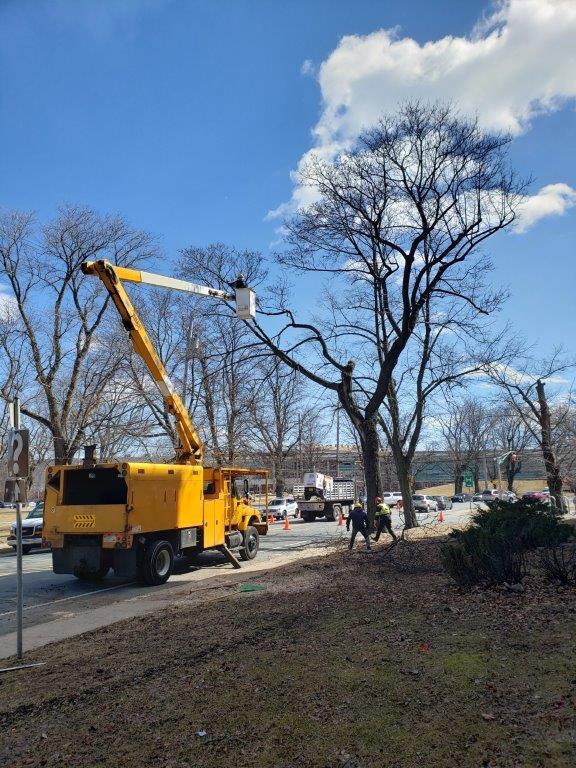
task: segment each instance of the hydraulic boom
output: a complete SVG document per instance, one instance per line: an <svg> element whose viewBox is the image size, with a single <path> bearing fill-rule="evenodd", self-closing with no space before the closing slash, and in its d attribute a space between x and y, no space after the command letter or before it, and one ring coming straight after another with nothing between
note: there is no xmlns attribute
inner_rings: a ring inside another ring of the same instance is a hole
<svg viewBox="0 0 576 768"><path fill-rule="evenodd" d="M147 284L228 300L235 300L235 295L189 282L142 271L118 266L104 260L92 262L84 262L81 267L84 274L98 276L105 286L121 317L123 325L128 332L134 348L144 361L162 395L166 409L173 415L181 446L177 448L178 463L187 464L201 464L203 459L203 443L188 413L187 409L175 389L160 358L156 352L149 336L122 284L123 281Z"/></svg>

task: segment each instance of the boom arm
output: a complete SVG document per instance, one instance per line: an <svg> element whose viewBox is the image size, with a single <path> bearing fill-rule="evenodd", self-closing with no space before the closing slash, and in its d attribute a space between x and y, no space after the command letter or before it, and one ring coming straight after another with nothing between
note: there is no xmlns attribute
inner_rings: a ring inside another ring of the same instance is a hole
<svg viewBox="0 0 576 768"><path fill-rule="evenodd" d="M84 262L81 267L83 274L98 276L106 288L121 317L124 326L128 332L135 350L145 362L162 395L166 409L174 416L181 445L178 450L178 459L180 463L189 463L198 464L202 462L204 446L184 404L175 389L161 361L154 348L150 338L122 284L122 280L159 286L225 299L235 299L234 295L181 280L113 265L109 261L100 260L95 262Z"/></svg>

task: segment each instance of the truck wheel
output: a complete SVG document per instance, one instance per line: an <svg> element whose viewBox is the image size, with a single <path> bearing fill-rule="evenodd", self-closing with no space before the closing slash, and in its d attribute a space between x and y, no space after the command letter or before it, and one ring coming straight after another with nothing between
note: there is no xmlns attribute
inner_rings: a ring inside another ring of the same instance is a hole
<svg viewBox="0 0 576 768"><path fill-rule="evenodd" d="M244 540L244 546L239 551L241 559L245 561L251 560L255 558L259 549L259 534L257 529L252 526L248 526L245 533Z"/></svg>
<svg viewBox="0 0 576 768"><path fill-rule="evenodd" d="M145 548L142 561L139 568L139 580L143 583L149 586L156 586L165 583L170 577L173 571L174 559L174 555L172 547L168 541L162 540L150 542Z"/></svg>
<svg viewBox="0 0 576 768"><path fill-rule="evenodd" d="M32 548L33 547L28 545L26 546L22 546L22 554L25 555L29 554Z"/></svg>

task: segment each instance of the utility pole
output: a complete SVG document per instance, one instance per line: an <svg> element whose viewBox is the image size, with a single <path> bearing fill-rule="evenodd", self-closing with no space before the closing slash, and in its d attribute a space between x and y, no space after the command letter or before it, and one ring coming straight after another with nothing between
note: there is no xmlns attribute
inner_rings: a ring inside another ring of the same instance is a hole
<svg viewBox="0 0 576 768"><path fill-rule="evenodd" d="M337 405L336 414L336 477L340 477L340 409Z"/></svg>
<svg viewBox="0 0 576 768"><path fill-rule="evenodd" d="M484 478L484 482L485 490L487 490L489 486L488 470L486 452L486 447L484 444L483 451L483 464Z"/></svg>

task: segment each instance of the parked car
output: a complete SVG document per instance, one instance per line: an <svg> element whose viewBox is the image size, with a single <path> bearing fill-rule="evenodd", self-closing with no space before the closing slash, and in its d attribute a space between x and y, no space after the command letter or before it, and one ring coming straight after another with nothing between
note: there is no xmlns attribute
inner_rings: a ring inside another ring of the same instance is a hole
<svg viewBox="0 0 576 768"><path fill-rule="evenodd" d="M478 493L473 496L472 499L473 502L484 502L488 499L482 493Z"/></svg>
<svg viewBox="0 0 576 768"><path fill-rule="evenodd" d="M397 506L398 502L402 502L402 493L398 491L396 492L384 492L382 495L382 501L386 504L391 508Z"/></svg>
<svg viewBox="0 0 576 768"><path fill-rule="evenodd" d="M22 522L22 554L28 554L33 548L42 547L42 542L43 520L44 506L43 502L38 502L33 507ZM16 528L16 522L10 525L10 533L7 539L7 544L15 550L17 549Z"/></svg>
<svg viewBox="0 0 576 768"><path fill-rule="evenodd" d="M452 498L440 495L429 496L429 497L437 502L438 510L442 510L444 511L449 510L453 508Z"/></svg>
<svg viewBox="0 0 576 768"><path fill-rule="evenodd" d="M434 512L438 511L438 504L436 500L432 497L421 494L416 494L412 496L414 508L417 513L427 513Z"/></svg>
<svg viewBox="0 0 576 768"><path fill-rule="evenodd" d="M453 503L462 503L467 502L470 500L471 496L470 494L462 492L454 495L450 498Z"/></svg>
<svg viewBox="0 0 576 768"><path fill-rule="evenodd" d="M281 520L287 517L297 517L298 513L298 506L293 497L287 497L285 498L275 498L269 503L267 511L268 515L272 515L277 520Z"/></svg>
<svg viewBox="0 0 576 768"><path fill-rule="evenodd" d="M532 492L527 492L522 495L522 501L550 503L550 497L548 493L546 493L535 491L530 491Z"/></svg>

